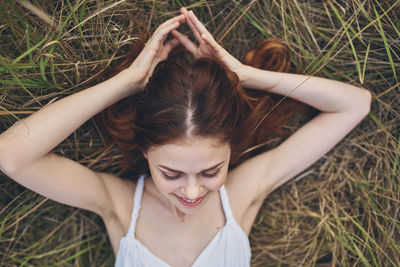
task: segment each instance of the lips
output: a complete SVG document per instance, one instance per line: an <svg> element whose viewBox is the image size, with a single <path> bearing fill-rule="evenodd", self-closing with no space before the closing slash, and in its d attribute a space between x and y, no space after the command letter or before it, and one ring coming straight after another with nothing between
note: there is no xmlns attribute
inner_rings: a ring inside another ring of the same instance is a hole
<svg viewBox="0 0 400 267"><path fill-rule="evenodd" d="M193 200L191 199L184 198L174 194L175 197L184 205L190 207L198 206L203 200L207 194L206 194L199 198Z"/></svg>

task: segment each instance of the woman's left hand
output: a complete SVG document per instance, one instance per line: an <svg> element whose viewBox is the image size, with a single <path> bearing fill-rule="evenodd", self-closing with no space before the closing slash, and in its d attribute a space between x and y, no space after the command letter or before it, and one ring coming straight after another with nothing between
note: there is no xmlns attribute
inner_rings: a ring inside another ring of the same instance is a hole
<svg viewBox="0 0 400 267"><path fill-rule="evenodd" d="M176 29L186 20L183 14L177 16L166 21L159 26L148 41L143 49L134 61L126 70L130 75L133 79L137 87L141 89L145 86L155 67L160 61L165 60L172 49L179 44L178 40L174 38L166 42L168 35L171 31Z"/></svg>
<svg viewBox="0 0 400 267"><path fill-rule="evenodd" d="M190 52L197 58L204 57L208 57L215 58L227 66L231 70L235 72L240 76L240 72L244 65L238 60L230 54L221 46L216 42L211 34L205 27L198 19L192 11L189 11L184 7L180 9L181 13L185 15L186 22L191 29L195 37L199 44L198 46L194 43L186 36L182 34L176 30L171 31L172 35Z"/></svg>

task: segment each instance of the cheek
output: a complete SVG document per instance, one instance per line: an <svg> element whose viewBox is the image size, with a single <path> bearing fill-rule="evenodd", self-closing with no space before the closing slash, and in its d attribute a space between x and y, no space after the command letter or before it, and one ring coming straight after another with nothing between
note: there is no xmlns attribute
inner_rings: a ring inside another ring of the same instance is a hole
<svg viewBox="0 0 400 267"><path fill-rule="evenodd" d="M221 187L224 183L225 184L227 178L227 174L225 173L218 176L219 177L211 178L206 178L202 181L204 181L204 185L208 187L210 189L214 191L218 191Z"/></svg>
<svg viewBox="0 0 400 267"><path fill-rule="evenodd" d="M149 165L150 169L150 172L153 182L156 186L161 192L165 192L169 191L172 186L169 182L165 180L159 172L153 169L151 165Z"/></svg>
<svg viewBox="0 0 400 267"><path fill-rule="evenodd" d="M227 178L227 174L223 175L220 180L219 178L218 180L218 189L223 185L226 183Z"/></svg>
<svg viewBox="0 0 400 267"><path fill-rule="evenodd" d="M169 181L164 178L160 175L154 175L156 176L151 176L153 177L153 181L154 183L161 192L167 193L171 192L175 190L179 187L178 183L175 181Z"/></svg>

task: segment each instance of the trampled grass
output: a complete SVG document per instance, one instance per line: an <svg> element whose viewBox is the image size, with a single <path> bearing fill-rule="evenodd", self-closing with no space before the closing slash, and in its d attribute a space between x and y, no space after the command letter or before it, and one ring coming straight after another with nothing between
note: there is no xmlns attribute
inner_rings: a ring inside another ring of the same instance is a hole
<svg viewBox="0 0 400 267"><path fill-rule="evenodd" d="M351 0L347 1L327 0L311 0L205 1L144 1L111 1L71 0L51 1L2 0L0 10L0 132L4 131L14 123L49 103L95 84L98 79L97 75L107 66L116 64L137 38L137 22L141 21L151 32L163 21L176 14L181 5L192 8L217 40L231 53L243 60L245 51L256 46L259 41L267 37L279 39L290 48L292 72L321 76L362 86L374 94L370 115L336 147L310 168L271 194L266 200L255 222L251 235L252 266L400 266L400 170L399 166L400 144L400 53L400 0ZM114 258L104 225L99 217L94 214L56 203L24 188L2 174L0 178L0 266L113 266ZM117 174L121 157L116 148L106 149L94 123L91 119L53 150L93 169ZM288 128L295 129L301 125L299 121L292 121ZM113 155L113 161L109 167L108 155Z"/></svg>

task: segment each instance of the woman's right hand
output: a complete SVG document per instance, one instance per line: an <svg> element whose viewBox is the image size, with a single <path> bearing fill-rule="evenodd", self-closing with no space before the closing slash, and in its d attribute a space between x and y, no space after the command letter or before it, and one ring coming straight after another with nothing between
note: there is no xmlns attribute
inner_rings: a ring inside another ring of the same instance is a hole
<svg viewBox="0 0 400 267"><path fill-rule="evenodd" d="M135 87L142 89L144 88L156 65L161 61L166 59L171 50L179 44L178 40L174 38L166 42L165 41L169 33L177 28L185 21L185 17L182 13L181 15L177 16L166 21L159 26L148 41L143 49L131 65L126 69L130 74L130 76L134 78Z"/></svg>
<svg viewBox="0 0 400 267"><path fill-rule="evenodd" d="M187 37L176 30L173 30L171 33L187 50L193 54L195 58L208 57L215 58L224 64L232 71L237 73L240 80L241 78L242 70L244 66L242 63L230 54L220 45L215 40L211 34L205 27L198 19L192 11L189 11L184 7L180 9L181 13L185 15L186 22L192 31L195 37L199 44L198 46L194 43Z"/></svg>

